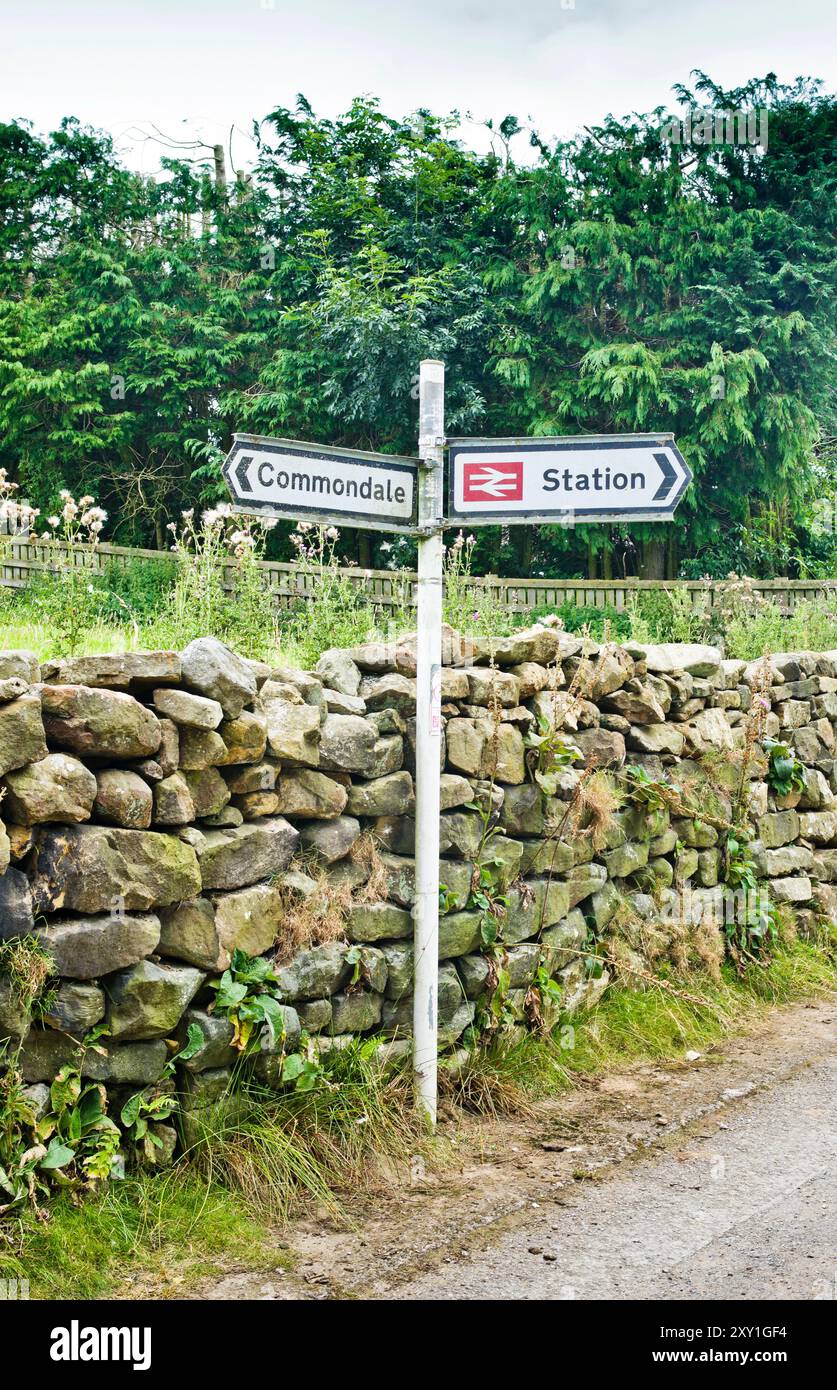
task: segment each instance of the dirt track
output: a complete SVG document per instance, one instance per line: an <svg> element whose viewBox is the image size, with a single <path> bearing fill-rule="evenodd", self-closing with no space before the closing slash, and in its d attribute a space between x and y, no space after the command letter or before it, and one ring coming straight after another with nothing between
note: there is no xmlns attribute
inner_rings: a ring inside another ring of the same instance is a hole
<svg viewBox="0 0 837 1390"><path fill-rule="evenodd" d="M552 1299L639 1298L834 1298L837 1271L837 1003L833 1000L776 1011L758 1033L735 1039L697 1061L626 1069L542 1106L535 1121L470 1125L460 1140L463 1161L434 1180L377 1193L357 1217L357 1232L335 1231L311 1220L286 1235L299 1257L295 1273L280 1276L230 1272L203 1288L203 1298Z"/></svg>

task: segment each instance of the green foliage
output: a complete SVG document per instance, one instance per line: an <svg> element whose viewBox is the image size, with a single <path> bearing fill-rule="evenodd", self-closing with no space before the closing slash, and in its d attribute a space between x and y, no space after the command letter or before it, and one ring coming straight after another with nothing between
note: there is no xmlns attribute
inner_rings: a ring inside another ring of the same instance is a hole
<svg viewBox="0 0 837 1390"><path fill-rule="evenodd" d="M255 1041L263 1026L267 1029L272 1045L283 1038L285 1033L284 1017L278 999L278 984L271 962L263 957L251 957L238 947L233 953L230 966L217 981L210 981L208 986L216 992L209 1010L227 1019L234 1024L234 1035L231 1045L240 1051L246 1050L251 1041Z"/></svg>
<svg viewBox="0 0 837 1390"><path fill-rule="evenodd" d="M61 487L85 487L102 499L118 541L164 546L168 518L224 495L218 466L235 428L394 452L414 451L417 421L415 375L420 357L442 356L448 363L447 420L451 433L531 435L672 428L697 478L672 527L541 527L534 536L481 527L473 548L475 572L578 575L609 554L613 571L658 573L664 545L668 572L727 574L731 570L826 572L835 548L826 532L811 525L812 508L833 486L835 299L834 97L806 78L787 85L768 75L726 92L699 73L692 89L676 88L681 103L718 109L767 108L770 148L716 145L675 148L664 139L662 112L607 118L570 140L549 142L533 131L523 163L523 127L506 122L502 153L469 151L455 135L456 121L424 113L421 127L386 115L367 97L336 119L318 117L306 101L274 109L256 128L257 160L251 181L218 185L209 162L163 158L160 178L141 179L121 164L110 138L69 118L45 138L18 120L0 126L0 461L44 513L56 507ZM392 543L348 536L349 557L367 566ZM291 553L284 525L271 542L276 557Z"/></svg>
<svg viewBox="0 0 837 1390"><path fill-rule="evenodd" d="M671 803L672 796L680 796L681 788L666 777L656 778L640 765L627 765L624 769L623 776L626 787L626 796L629 801L650 811L667 809Z"/></svg>
<svg viewBox="0 0 837 1390"><path fill-rule="evenodd" d="M536 621L545 616L555 614L561 619L564 630L571 633L582 633L597 641L608 640L616 641L637 635L633 630L630 612L618 609L608 602L601 607L567 602L558 606L544 606L533 609L526 616L526 622Z"/></svg>
<svg viewBox="0 0 837 1390"><path fill-rule="evenodd" d="M766 780L773 793L781 798L795 791L802 792L805 786L805 769L790 745L766 736L762 741L769 759Z"/></svg>
<svg viewBox="0 0 837 1390"><path fill-rule="evenodd" d="M529 730L524 737L526 765L530 776L546 796L555 796L560 775L582 756L580 750L559 726L558 722L539 712L537 716L537 731Z"/></svg>

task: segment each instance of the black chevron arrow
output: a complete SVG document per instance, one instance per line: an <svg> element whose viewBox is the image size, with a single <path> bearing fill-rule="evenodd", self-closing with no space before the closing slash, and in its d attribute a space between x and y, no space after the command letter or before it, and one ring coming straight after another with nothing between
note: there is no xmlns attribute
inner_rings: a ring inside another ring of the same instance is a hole
<svg viewBox="0 0 837 1390"><path fill-rule="evenodd" d="M674 486L677 476L677 471L673 466L665 453L654 453L654 458L659 465L663 476L662 481L651 501L661 501L666 499Z"/></svg>
<svg viewBox="0 0 837 1390"><path fill-rule="evenodd" d="M247 470L254 456L241 454L231 469L233 479L239 492L252 494L253 490L247 477Z"/></svg>

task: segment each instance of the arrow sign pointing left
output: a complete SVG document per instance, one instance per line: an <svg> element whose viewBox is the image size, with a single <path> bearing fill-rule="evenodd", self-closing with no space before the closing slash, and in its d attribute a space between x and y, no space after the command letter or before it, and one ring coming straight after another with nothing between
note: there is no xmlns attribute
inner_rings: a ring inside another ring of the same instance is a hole
<svg viewBox="0 0 837 1390"><path fill-rule="evenodd" d="M414 534L417 462L413 459L238 433L221 469L238 511L246 514L326 524L360 525L364 528Z"/></svg>
<svg viewBox="0 0 837 1390"><path fill-rule="evenodd" d="M693 476L670 434L662 434L480 440L462 439L450 441L450 492L448 524L466 521L470 524L554 522L669 521Z"/></svg>

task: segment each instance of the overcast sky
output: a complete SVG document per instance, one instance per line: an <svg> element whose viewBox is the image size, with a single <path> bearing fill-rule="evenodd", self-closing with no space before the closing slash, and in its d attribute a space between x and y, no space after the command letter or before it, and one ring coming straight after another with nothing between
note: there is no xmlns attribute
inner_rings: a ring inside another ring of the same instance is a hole
<svg viewBox="0 0 837 1390"><path fill-rule="evenodd" d="M783 81L801 74L821 76L832 91L837 87L837 5L831 0L573 0L482 0L166 0L41 0L27 5L4 0L2 21L3 55L0 59L0 118L27 117L43 132L69 113L112 132L132 167L154 169L161 148L143 141L153 123L167 133L226 143L232 124L245 133L234 136L234 163L249 163L251 122L303 92L318 112L335 116L356 94L377 94L387 112L400 117L420 107L473 114L476 125L463 124L463 136L481 149L485 144L477 123L512 112L533 122L543 134L566 136L609 111L618 114L672 104L671 85L699 67L727 87L774 69Z"/></svg>

